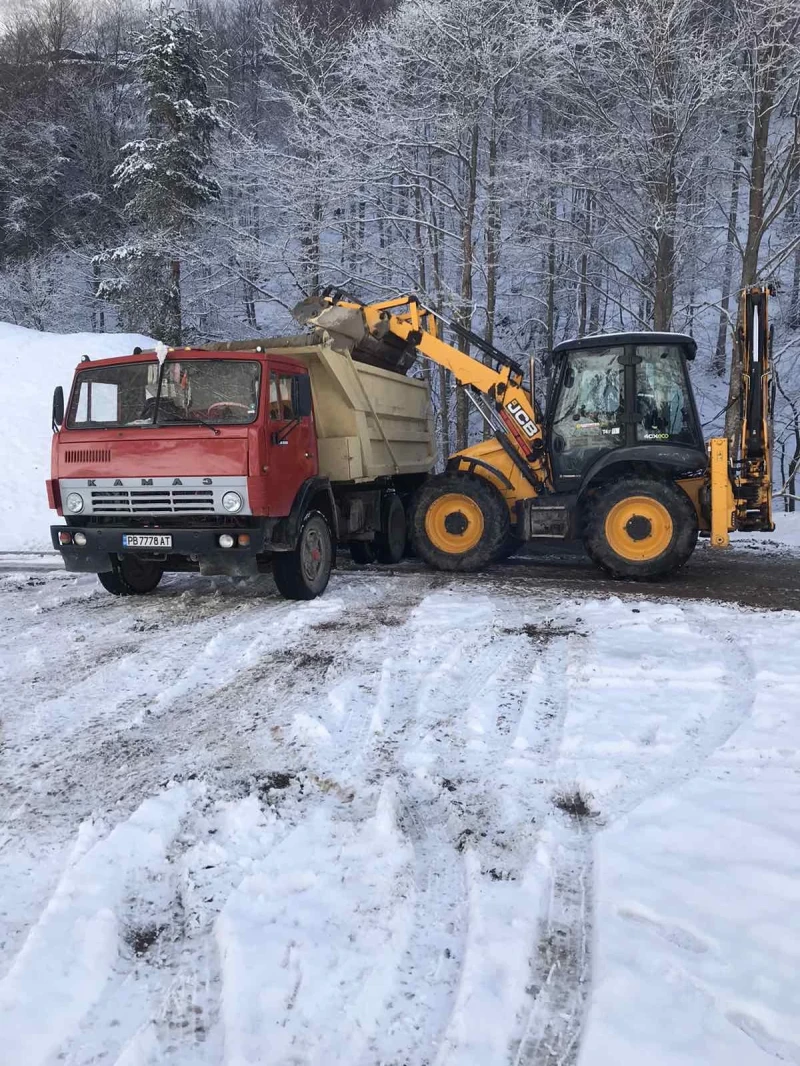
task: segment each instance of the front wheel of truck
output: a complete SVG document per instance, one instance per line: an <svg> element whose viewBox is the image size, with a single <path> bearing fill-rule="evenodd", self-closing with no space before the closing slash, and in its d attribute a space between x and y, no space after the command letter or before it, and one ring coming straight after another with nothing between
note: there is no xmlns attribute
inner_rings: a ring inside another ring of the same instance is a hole
<svg viewBox="0 0 800 1066"><path fill-rule="evenodd" d="M159 584L163 575L163 568L157 563L129 556L113 564L112 570L102 573L98 573L98 578L102 586L113 595L122 596L147 594L153 591Z"/></svg>
<svg viewBox="0 0 800 1066"><path fill-rule="evenodd" d="M324 516L319 511L310 511L303 521L295 549L289 552L275 553L273 557L273 577L280 593L287 599L300 600L311 600L322 594L327 586L333 563L333 545L329 526Z"/></svg>

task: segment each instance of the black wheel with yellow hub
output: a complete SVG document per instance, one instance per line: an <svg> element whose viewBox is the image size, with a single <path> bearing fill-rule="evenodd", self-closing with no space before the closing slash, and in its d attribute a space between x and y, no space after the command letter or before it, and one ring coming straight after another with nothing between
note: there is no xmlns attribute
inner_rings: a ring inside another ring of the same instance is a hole
<svg viewBox="0 0 800 1066"><path fill-rule="evenodd" d="M475 571L494 561L509 535L510 520L507 505L498 491L485 479L467 473L451 473L435 476L427 480L417 493L413 504L412 541L417 555L433 568L451 571Z"/></svg>
<svg viewBox="0 0 800 1066"><path fill-rule="evenodd" d="M671 575L689 559L696 544L698 528L695 510L688 496L674 483L657 477L627 476L600 486L594 490L588 504L584 532L584 543L592 560L615 578L639 580L654 580Z"/></svg>

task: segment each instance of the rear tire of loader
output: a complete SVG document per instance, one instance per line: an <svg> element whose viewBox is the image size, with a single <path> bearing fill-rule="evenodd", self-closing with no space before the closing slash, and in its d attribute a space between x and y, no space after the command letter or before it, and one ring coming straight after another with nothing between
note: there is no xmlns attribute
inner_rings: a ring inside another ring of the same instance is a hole
<svg viewBox="0 0 800 1066"><path fill-rule="evenodd" d="M511 530L505 542L501 547L498 554L495 559L496 562L505 562L515 554L523 548L523 542Z"/></svg>
<svg viewBox="0 0 800 1066"><path fill-rule="evenodd" d="M397 495L387 495L383 501L381 511L381 532L376 536L375 543L377 558L380 563L392 565L400 561L405 553L407 537L407 525L405 509L401 500Z"/></svg>
<svg viewBox="0 0 800 1066"><path fill-rule="evenodd" d="M475 475L463 473L447 473L429 478L418 491L413 504L412 541L417 555L433 568L448 571L474 572L492 563L498 556L509 535L510 521L507 505L498 491L487 481Z"/></svg>
<svg viewBox="0 0 800 1066"><path fill-rule="evenodd" d="M118 596L143 595L154 591L160 582L163 575L163 568L157 563L139 559L129 555L122 560L114 563L112 570L97 575L102 586L110 593Z"/></svg>
<svg viewBox="0 0 800 1066"><path fill-rule="evenodd" d="M588 505L583 538L587 552L594 563L615 578L642 581L661 579L675 573L690 557L696 545L698 533L697 515L688 496L675 483L657 477L627 476L598 487Z"/></svg>
<svg viewBox="0 0 800 1066"><path fill-rule="evenodd" d="M333 563L333 543L327 520L319 511L310 511L304 518L294 551L274 553L272 566L274 579L279 591L284 598L295 600L311 600L322 594L327 586Z"/></svg>

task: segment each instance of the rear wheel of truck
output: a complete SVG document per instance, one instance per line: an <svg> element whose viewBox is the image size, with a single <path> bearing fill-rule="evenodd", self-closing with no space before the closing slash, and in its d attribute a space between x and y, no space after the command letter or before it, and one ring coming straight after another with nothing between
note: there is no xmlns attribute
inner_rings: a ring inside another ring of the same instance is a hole
<svg viewBox="0 0 800 1066"><path fill-rule="evenodd" d="M385 564L395 564L400 561L405 553L407 537L407 526L405 509L401 500L397 495L387 495L382 502L381 515L381 530L375 539L375 547L378 561Z"/></svg>
<svg viewBox="0 0 800 1066"><path fill-rule="evenodd" d="M146 594L152 592L159 584L163 575L163 569L158 563L140 559L133 556L127 556L121 560L115 562L111 571L98 574L98 578L102 586L109 592L114 595L122 596Z"/></svg>
<svg viewBox="0 0 800 1066"><path fill-rule="evenodd" d="M375 562L377 557L374 543L371 541L358 541L354 540L349 542L352 561L360 565L367 565Z"/></svg>
<svg viewBox="0 0 800 1066"><path fill-rule="evenodd" d="M295 549L290 552L275 553L272 566L274 579L280 593L286 598L296 600L311 600L322 594L327 586L333 563L333 546L328 522L319 511L311 511L304 518Z"/></svg>
<svg viewBox="0 0 800 1066"><path fill-rule="evenodd" d="M500 493L486 480L472 474L452 473L431 477L419 490L413 503L412 536L415 552L429 565L437 569L451 571L475 571L491 563L497 558L509 535L510 521L508 509Z"/></svg>
<svg viewBox="0 0 800 1066"><path fill-rule="evenodd" d="M676 571L689 559L696 545L698 530L697 516L690 500L680 487L669 481L656 477L626 476L597 488L588 506L583 540L586 550L593 562L616 579L655 580L669 576Z"/></svg>

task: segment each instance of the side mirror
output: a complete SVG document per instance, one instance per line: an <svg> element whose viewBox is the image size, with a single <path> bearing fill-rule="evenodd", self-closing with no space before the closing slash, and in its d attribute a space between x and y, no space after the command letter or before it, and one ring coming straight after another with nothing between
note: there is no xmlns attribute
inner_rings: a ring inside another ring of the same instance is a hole
<svg viewBox="0 0 800 1066"><path fill-rule="evenodd" d="M312 412L312 400L310 378L308 374L303 374L298 376L297 381L297 392L296 417L301 418L310 416Z"/></svg>
<svg viewBox="0 0 800 1066"><path fill-rule="evenodd" d="M54 390L52 406L52 427L54 432L60 428L64 421L65 405L63 388L59 385Z"/></svg>

